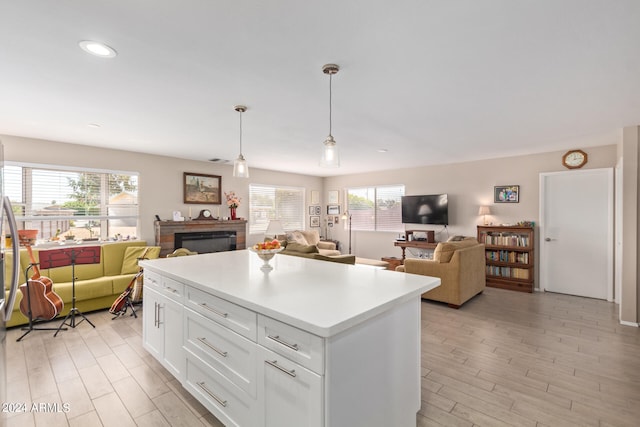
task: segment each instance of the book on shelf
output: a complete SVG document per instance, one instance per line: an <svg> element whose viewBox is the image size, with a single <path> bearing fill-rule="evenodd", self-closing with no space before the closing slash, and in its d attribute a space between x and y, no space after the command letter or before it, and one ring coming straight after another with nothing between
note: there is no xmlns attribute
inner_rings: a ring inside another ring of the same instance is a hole
<svg viewBox="0 0 640 427"><path fill-rule="evenodd" d="M503 250L495 251L491 250L487 250L485 253L487 260L498 262L518 263L525 264L529 264L529 253L525 252L520 252Z"/></svg>
<svg viewBox="0 0 640 427"><path fill-rule="evenodd" d="M519 235L510 233L506 233L492 234L488 233L484 235L484 244L494 246L506 246L525 247L529 247L529 237L525 235Z"/></svg>

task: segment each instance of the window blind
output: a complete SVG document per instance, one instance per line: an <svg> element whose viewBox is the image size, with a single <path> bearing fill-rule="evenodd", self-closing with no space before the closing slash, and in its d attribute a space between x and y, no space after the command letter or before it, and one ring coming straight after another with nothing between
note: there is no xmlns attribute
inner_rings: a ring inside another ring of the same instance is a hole
<svg viewBox="0 0 640 427"><path fill-rule="evenodd" d="M404 194L404 185L391 185L389 186L365 187L347 189L347 209L351 215L352 225L352 230L379 231L402 231L401 204L401 198Z"/></svg>
<svg viewBox="0 0 640 427"><path fill-rule="evenodd" d="M285 231L293 231L299 229L304 229L304 199L305 193L304 188L292 187L284 187L254 184L250 184L249 189L249 232L253 234L262 233L266 231L270 220L277 219L281 221Z"/></svg>
<svg viewBox="0 0 640 427"><path fill-rule="evenodd" d="M76 239L104 239L118 237L137 236L139 215L138 198L138 175L134 173L82 170L72 170L61 168L9 164L4 167L5 194L10 197L20 228L39 230L38 239L63 238L71 235Z"/></svg>

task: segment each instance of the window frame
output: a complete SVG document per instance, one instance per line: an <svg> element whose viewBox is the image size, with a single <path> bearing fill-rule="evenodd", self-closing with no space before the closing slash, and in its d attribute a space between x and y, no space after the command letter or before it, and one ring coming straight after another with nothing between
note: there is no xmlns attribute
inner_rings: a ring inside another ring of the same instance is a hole
<svg viewBox="0 0 640 427"><path fill-rule="evenodd" d="M387 184L383 185L368 185L353 187L349 187L345 189L345 206L352 218L351 223L352 230L382 232L391 232L396 233L404 230L404 224L402 223L401 210L397 214L398 223L386 223L392 227L388 228L380 222L380 212L384 209L379 205L378 194L383 189L388 189L396 187L400 190L397 202L397 206L401 209L401 197L405 195L406 187L404 184ZM354 213L358 210L352 207L350 201L350 195L357 191L370 191L373 190L373 204L372 208L373 218L372 223L374 227L367 227L369 221L360 222L357 218L354 221Z"/></svg>
<svg viewBox="0 0 640 427"><path fill-rule="evenodd" d="M301 229L305 229L306 225L305 221L306 217L305 203L306 199L306 188L304 187L277 185L268 184L254 183L249 185L249 216L248 221L249 231L249 235L256 235L265 233L270 220L281 219L284 231L287 232ZM273 208L274 212L267 212L266 222L260 225L256 224L257 214L253 198L258 195L254 188L262 188L276 192L281 191L294 191L299 192L299 206L292 208L300 218L294 219L282 218L282 215L278 213L278 207L274 205Z"/></svg>
<svg viewBox="0 0 640 427"><path fill-rule="evenodd" d="M18 182L14 182L12 193L20 192L20 202L11 201L15 214L19 229L24 229L28 223L38 222L42 223L49 222L95 221L99 223L100 231L100 236L96 236L101 240L106 240L115 236L109 236L109 228L115 226L109 223L114 220L135 220L135 237L140 235L140 205L139 201L140 173L131 171L86 168L69 166L6 161L4 167L21 168L21 176ZM59 173L61 178L66 173L99 175L100 181L98 214L84 215L34 215L38 202L34 201L33 178L34 170L42 171L53 174ZM109 179L111 175L121 175L131 177L136 186L135 197L135 203L121 205L109 203L110 195ZM133 208L134 214L126 215L109 215L109 211L115 206L119 206ZM11 198L11 191L7 191L8 182L6 172L2 178L5 186L5 194ZM38 237L48 239L52 236L42 235Z"/></svg>

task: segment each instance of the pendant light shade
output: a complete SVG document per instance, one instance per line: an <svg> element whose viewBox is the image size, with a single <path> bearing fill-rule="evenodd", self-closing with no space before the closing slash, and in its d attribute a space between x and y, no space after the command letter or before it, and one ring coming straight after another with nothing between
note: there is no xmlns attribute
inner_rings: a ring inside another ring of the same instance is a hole
<svg viewBox="0 0 640 427"><path fill-rule="evenodd" d="M240 113L240 142L239 149L240 147L240 152L237 158L234 162L233 176L240 178L249 178L249 172L247 164L245 159L242 153L242 113L246 111L247 107L240 105L234 106L234 110Z"/></svg>
<svg viewBox="0 0 640 427"><path fill-rule="evenodd" d="M340 166L340 162L338 150L335 140L331 133L332 129L332 76L339 71L339 66L335 64L327 64L323 66L323 73L324 73L329 75L329 135L325 140L322 155L320 162L320 166L330 168L336 168Z"/></svg>

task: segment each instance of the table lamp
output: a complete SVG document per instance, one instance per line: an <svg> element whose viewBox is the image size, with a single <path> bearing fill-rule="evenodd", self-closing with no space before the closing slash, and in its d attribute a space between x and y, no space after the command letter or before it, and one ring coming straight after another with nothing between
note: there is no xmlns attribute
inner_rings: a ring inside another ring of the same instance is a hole
<svg viewBox="0 0 640 427"><path fill-rule="evenodd" d="M280 220L270 220L270 221L267 228L265 232L265 238L271 237L271 238L275 239L279 236L285 234L285 232L282 225Z"/></svg>
<svg viewBox="0 0 640 427"><path fill-rule="evenodd" d="M480 206L478 213L478 215L483 215L483 219L485 227L487 225L488 225L486 218L486 215L491 215L490 207L488 206Z"/></svg>

